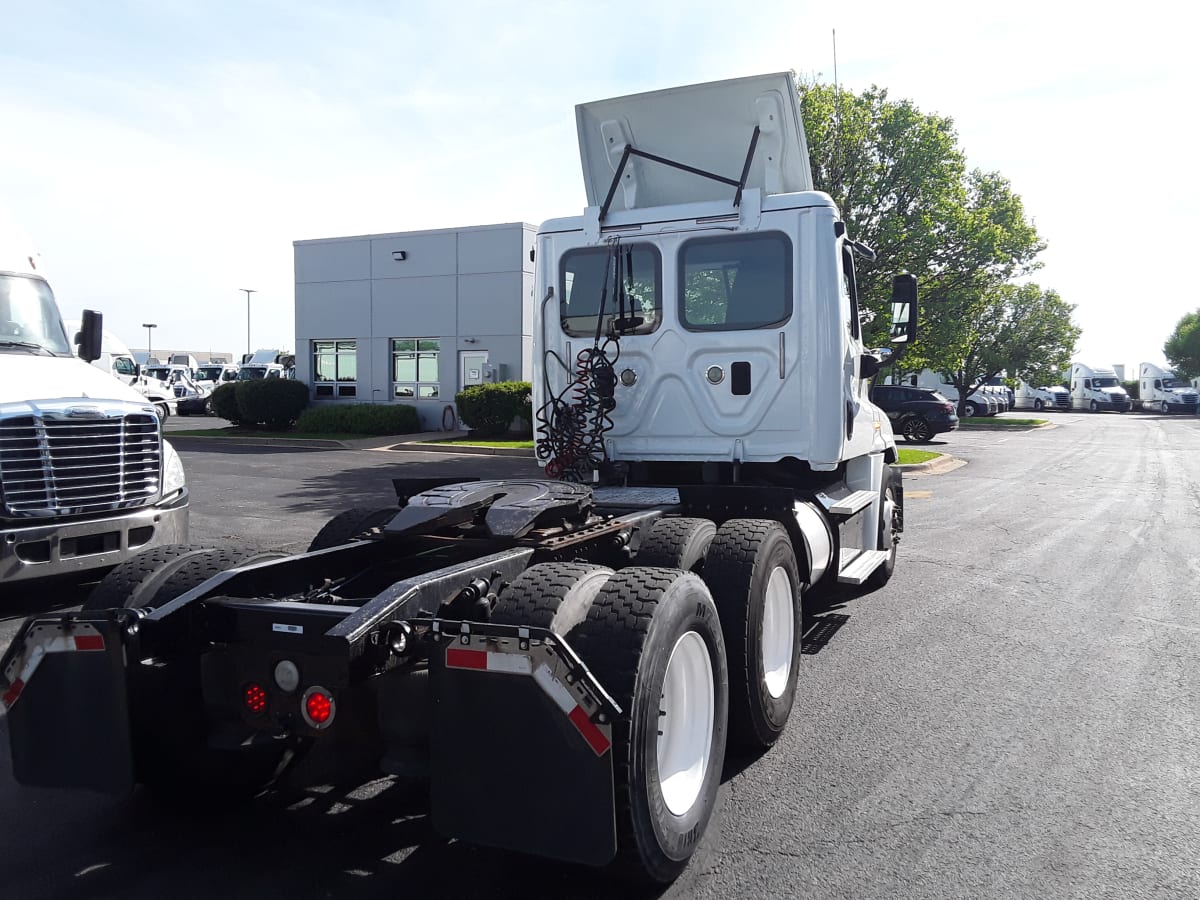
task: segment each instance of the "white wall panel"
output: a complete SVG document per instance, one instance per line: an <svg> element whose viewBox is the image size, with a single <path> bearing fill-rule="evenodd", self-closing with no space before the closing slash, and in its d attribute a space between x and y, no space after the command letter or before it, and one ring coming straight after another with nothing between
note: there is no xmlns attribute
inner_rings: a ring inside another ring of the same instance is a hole
<svg viewBox="0 0 1200 900"><path fill-rule="evenodd" d="M458 237L458 274L483 274L516 271L521 270L520 257L523 230L519 224L505 227L460 231Z"/></svg>
<svg viewBox="0 0 1200 900"><path fill-rule="evenodd" d="M364 238L350 240L295 244L294 251L295 283L300 283L344 281L371 278L370 242Z"/></svg>
<svg viewBox="0 0 1200 900"><path fill-rule="evenodd" d="M438 232L434 233L408 233L371 239L371 277L378 279L407 278L455 274L457 265L456 236L455 232ZM398 251L403 251L407 257L402 261L396 261L392 255Z"/></svg>
<svg viewBox="0 0 1200 900"><path fill-rule="evenodd" d="M348 338L371 334L371 281L355 281L296 284L296 341L317 338Z"/></svg>
<svg viewBox="0 0 1200 900"><path fill-rule="evenodd" d="M382 337L432 337L445 334L455 335L456 323L456 278L452 276L403 279L376 279L373 283L373 311L372 333Z"/></svg>
<svg viewBox="0 0 1200 900"><path fill-rule="evenodd" d="M505 273L472 275L461 275L458 280L458 333L465 336L496 335L518 335L521 327L522 309L522 275L518 270Z"/></svg>

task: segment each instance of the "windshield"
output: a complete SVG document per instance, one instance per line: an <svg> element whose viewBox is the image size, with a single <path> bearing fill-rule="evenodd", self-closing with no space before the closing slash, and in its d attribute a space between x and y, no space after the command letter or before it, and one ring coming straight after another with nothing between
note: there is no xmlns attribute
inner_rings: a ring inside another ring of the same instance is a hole
<svg viewBox="0 0 1200 900"><path fill-rule="evenodd" d="M1190 382L1185 379L1174 377L1167 377L1162 380L1163 386L1168 389L1183 388L1188 388L1192 386Z"/></svg>
<svg viewBox="0 0 1200 900"><path fill-rule="evenodd" d="M198 368L197 373L197 379L204 381L215 381L220 379L223 370L223 366L207 366Z"/></svg>
<svg viewBox="0 0 1200 900"><path fill-rule="evenodd" d="M1119 387L1119 381L1114 377L1093 377L1093 384L1095 388L1110 388Z"/></svg>
<svg viewBox="0 0 1200 900"><path fill-rule="evenodd" d="M169 367L144 367L142 371L145 376L155 379L165 381L169 379L170 371Z"/></svg>
<svg viewBox="0 0 1200 900"><path fill-rule="evenodd" d="M262 368L252 368L244 367L239 371L238 380L259 380L265 378L266 370Z"/></svg>
<svg viewBox="0 0 1200 900"><path fill-rule="evenodd" d="M15 347L39 348L57 354L70 354L72 350L50 288L46 282L40 279L14 275L0 275L0 351Z"/></svg>

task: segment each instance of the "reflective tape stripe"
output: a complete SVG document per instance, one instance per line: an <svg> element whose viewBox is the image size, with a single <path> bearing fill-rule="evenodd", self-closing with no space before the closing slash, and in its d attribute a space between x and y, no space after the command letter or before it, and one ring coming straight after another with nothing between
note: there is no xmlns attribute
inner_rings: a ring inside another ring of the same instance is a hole
<svg viewBox="0 0 1200 900"><path fill-rule="evenodd" d="M555 678L547 665L543 663L533 673L534 679L543 690L559 707L563 713L570 714L573 709L577 707L577 702L565 686Z"/></svg>
<svg viewBox="0 0 1200 900"><path fill-rule="evenodd" d="M610 742L600 729L590 719L582 708L577 705L568 717L591 747L597 756L602 756L610 747Z"/></svg>
<svg viewBox="0 0 1200 900"><path fill-rule="evenodd" d="M471 650L451 646L446 653L446 667L453 668L514 674L529 675L532 669L530 658L524 654L518 654Z"/></svg>
<svg viewBox="0 0 1200 900"><path fill-rule="evenodd" d="M0 701L6 709L10 709L20 695L26 683L22 679L18 678L9 688L0 699Z"/></svg>
<svg viewBox="0 0 1200 900"><path fill-rule="evenodd" d="M579 706L574 697L562 683L556 679L547 665L542 663L533 673L534 679L543 690L567 716L595 753L599 756L604 754L612 744L597 725L593 723L583 708Z"/></svg>
<svg viewBox="0 0 1200 900"><path fill-rule="evenodd" d="M75 650L80 651L103 651L105 648L104 638L99 633L92 635L76 635L73 640Z"/></svg>

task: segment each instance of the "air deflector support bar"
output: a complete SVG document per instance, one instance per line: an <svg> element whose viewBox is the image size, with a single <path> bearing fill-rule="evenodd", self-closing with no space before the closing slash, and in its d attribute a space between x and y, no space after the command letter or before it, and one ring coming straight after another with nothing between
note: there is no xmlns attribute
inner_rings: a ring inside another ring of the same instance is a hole
<svg viewBox="0 0 1200 900"><path fill-rule="evenodd" d="M635 156L735 187L736 191L733 203L734 207L740 206L741 199L752 164L760 133L760 127L754 127L740 179L733 179L634 148L631 144L626 144L599 215L599 221L604 222L630 157Z"/></svg>

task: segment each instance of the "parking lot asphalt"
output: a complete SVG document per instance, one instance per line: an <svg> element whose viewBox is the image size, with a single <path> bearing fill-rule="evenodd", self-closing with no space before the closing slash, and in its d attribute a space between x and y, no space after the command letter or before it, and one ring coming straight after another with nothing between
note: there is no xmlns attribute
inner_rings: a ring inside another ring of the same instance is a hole
<svg viewBox="0 0 1200 900"><path fill-rule="evenodd" d="M1200 420L1178 416L1067 414L1051 417L1056 427L1021 433L960 430L929 446L968 460L952 473L906 477L906 527L895 578L879 592L809 604L801 673L801 699L783 739L763 758L730 760L710 835L682 878L664 892L632 890L592 871L448 842L434 834L422 794L386 781L277 792L215 818L161 811L140 792L124 799L20 788L11 779L5 721L0 729L0 804L8 824L0 833L0 886L12 897L529 897L654 896L724 898L1200 897L1200 703ZM412 453L217 448L183 451L193 493L193 539L299 550L332 512L347 506L388 504L396 475L521 475L536 472L529 460ZM72 600L72 594L42 592L0 606L0 641L29 610ZM570 803L562 786L530 785L537 802Z"/></svg>

